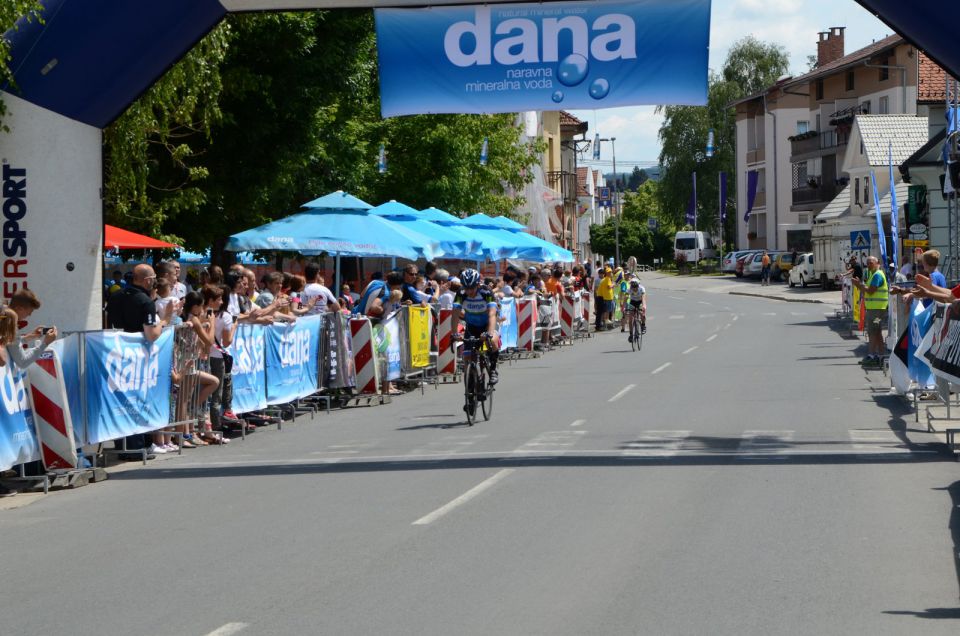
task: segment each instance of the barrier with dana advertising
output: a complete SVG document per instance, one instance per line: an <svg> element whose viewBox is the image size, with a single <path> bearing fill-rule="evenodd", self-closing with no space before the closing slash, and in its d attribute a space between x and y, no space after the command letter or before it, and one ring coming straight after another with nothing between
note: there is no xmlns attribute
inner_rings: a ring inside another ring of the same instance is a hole
<svg viewBox="0 0 960 636"><path fill-rule="evenodd" d="M517 347L518 335L517 312L515 298L504 298L501 301L499 315L500 319L499 330L502 349L511 349Z"/></svg>
<svg viewBox="0 0 960 636"><path fill-rule="evenodd" d="M35 431L23 373L12 369L10 364L0 366L0 470L6 470L16 465L33 461L39 458L39 447Z"/></svg>
<svg viewBox="0 0 960 636"><path fill-rule="evenodd" d="M265 348L266 326L241 323L237 328L229 350L233 357L232 376L233 393L232 398L233 411L237 413L246 413L263 409L267 407L267 392L265 356Z"/></svg>
<svg viewBox="0 0 960 636"><path fill-rule="evenodd" d="M382 366L383 364L381 376L390 381L399 379L403 375L400 318L401 312L397 311L384 318L375 329L375 339Z"/></svg>
<svg viewBox="0 0 960 636"><path fill-rule="evenodd" d="M908 354L908 367L911 380L917 384L921 389L932 389L935 385L935 379L931 369L924 358L917 354L931 327L936 309L936 303L931 303L926 308L921 301L914 301L913 312L909 329Z"/></svg>
<svg viewBox="0 0 960 636"><path fill-rule="evenodd" d="M117 332L89 332L84 334L85 352L85 378L87 413L87 443L95 444L136 434L150 432L168 426L170 419L171 371L173 352L173 330L167 328L155 342L150 342L141 334Z"/></svg>
<svg viewBox="0 0 960 636"><path fill-rule="evenodd" d="M320 384L323 388L336 389L354 388L356 382L351 344L351 335L349 325L350 317L339 312L329 312L322 315L322 329L321 336L322 346L319 353L322 359Z"/></svg>
<svg viewBox="0 0 960 636"><path fill-rule="evenodd" d="M73 424L73 432L76 446L80 447L88 444L88 439L83 398L84 384L83 371L80 352L83 345L83 333L71 333L50 344L49 349L56 352L60 358L64 384Z"/></svg>
<svg viewBox="0 0 960 636"><path fill-rule="evenodd" d="M430 362L430 337L432 329L432 314L429 308L415 305L406 306L406 342L408 354L405 358L408 363L407 368L411 370L419 370L428 367Z"/></svg>
<svg viewBox="0 0 960 636"><path fill-rule="evenodd" d="M321 316L300 317L295 323L275 324L265 327L265 339L266 402L270 405L284 404L316 392L318 388L319 366L319 345L321 329Z"/></svg>

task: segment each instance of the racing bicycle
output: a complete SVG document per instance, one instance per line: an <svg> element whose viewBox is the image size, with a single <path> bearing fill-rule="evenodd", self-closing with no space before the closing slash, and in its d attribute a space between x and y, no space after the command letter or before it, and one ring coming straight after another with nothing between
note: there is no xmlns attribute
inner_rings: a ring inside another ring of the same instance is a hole
<svg viewBox="0 0 960 636"><path fill-rule="evenodd" d="M486 336L482 337L463 336L462 352L465 394L464 408L468 425L472 427L477 418L477 409L479 405L484 421L489 420L492 412L494 387L489 384L489 363L486 354L488 345Z"/></svg>
<svg viewBox="0 0 960 636"><path fill-rule="evenodd" d="M624 309L631 314L629 331L630 335L630 340L633 351L639 351L642 349L643 335L641 324L641 309L635 308L628 302Z"/></svg>

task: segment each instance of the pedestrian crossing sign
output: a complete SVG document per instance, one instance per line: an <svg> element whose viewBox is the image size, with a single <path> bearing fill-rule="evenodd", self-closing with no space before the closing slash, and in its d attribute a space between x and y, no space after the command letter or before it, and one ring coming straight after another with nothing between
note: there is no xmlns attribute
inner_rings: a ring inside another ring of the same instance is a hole
<svg viewBox="0 0 960 636"><path fill-rule="evenodd" d="M871 238L869 230L858 230L850 233L851 241L851 249L856 250L869 249L871 246Z"/></svg>

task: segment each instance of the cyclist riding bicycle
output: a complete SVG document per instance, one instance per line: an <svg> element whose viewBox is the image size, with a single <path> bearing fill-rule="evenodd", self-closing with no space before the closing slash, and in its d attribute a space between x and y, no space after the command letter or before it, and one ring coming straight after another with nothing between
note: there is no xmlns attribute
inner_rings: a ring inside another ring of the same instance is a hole
<svg viewBox="0 0 960 636"><path fill-rule="evenodd" d="M465 332L472 337L479 338L486 336L488 349L487 353L489 365L489 384L494 386L498 381L497 363L499 352L499 344L496 337L498 319L497 302L492 291L481 285L481 274L473 269L467 269L460 275L461 290L454 299L452 322L452 331L456 334L461 316L465 319Z"/></svg>
<svg viewBox="0 0 960 636"><path fill-rule="evenodd" d="M624 321L631 319L630 313L636 311L640 311L640 331L641 335L646 334L646 292L644 286L640 284L639 279L634 276L629 281L626 299L624 315ZM628 337L628 342L632 342L632 335Z"/></svg>

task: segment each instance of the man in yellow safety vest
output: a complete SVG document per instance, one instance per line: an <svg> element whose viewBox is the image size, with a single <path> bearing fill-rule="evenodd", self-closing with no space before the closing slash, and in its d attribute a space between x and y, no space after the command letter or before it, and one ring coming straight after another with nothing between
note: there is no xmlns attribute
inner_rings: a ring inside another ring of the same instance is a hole
<svg viewBox="0 0 960 636"><path fill-rule="evenodd" d="M866 261L868 270L866 283L857 278L852 279L853 284L865 295L866 325L869 339L868 356L860 363L866 366L882 366L882 362L885 351L885 346L882 334L883 324L887 316L888 304L888 285L886 277L879 264L879 260L874 256L869 256Z"/></svg>

